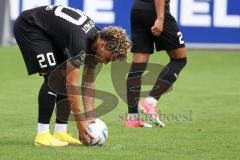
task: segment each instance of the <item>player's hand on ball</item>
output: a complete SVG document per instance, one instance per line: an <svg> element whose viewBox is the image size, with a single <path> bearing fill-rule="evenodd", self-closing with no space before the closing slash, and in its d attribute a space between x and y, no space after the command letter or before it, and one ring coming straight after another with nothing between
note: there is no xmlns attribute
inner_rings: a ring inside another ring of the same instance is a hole
<svg viewBox="0 0 240 160"><path fill-rule="evenodd" d="M90 120L92 121L86 120L81 120L83 121L78 121L77 124L78 129L79 133L79 140L85 144L90 144L92 139L93 139L92 135L90 134L88 130L88 126L90 123L94 123L94 121Z"/></svg>
<svg viewBox="0 0 240 160"><path fill-rule="evenodd" d="M163 32L163 19L161 19L157 18L155 21L154 25L151 27L151 32L152 30L153 35L158 36L162 33L160 32Z"/></svg>

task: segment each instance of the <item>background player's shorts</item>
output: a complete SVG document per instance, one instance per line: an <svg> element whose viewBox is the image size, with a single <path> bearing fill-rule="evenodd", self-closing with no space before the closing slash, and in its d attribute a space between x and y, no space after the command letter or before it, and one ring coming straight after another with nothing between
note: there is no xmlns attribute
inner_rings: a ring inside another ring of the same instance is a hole
<svg viewBox="0 0 240 160"><path fill-rule="evenodd" d="M20 16L16 21L14 28L14 32L16 40L23 56L27 69L29 75L36 73L45 73L52 70L57 66L58 62L56 55L56 50L47 36L39 29L30 24L26 21Z"/></svg>
<svg viewBox="0 0 240 160"><path fill-rule="evenodd" d="M134 53L140 52L141 53L148 53L150 54L154 52L154 45L155 43L156 50L159 51L163 50L170 51L179 48L184 48L185 46L183 39L182 34L179 30L177 24L174 17L167 11L165 14L164 23L164 27L163 31L159 37L153 35L151 31L151 27L153 26L156 19L157 18L156 11L152 10L148 10L132 9L131 14L131 27L133 46L131 51Z"/></svg>

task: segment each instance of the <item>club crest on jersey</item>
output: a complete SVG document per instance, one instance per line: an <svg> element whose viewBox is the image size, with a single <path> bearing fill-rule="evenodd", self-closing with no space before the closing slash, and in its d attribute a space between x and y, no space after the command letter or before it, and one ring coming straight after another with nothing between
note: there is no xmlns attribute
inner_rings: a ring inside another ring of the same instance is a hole
<svg viewBox="0 0 240 160"><path fill-rule="evenodd" d="M80 65L81 67L82 63L83 65L86 57L86 53L83 51L81 51L78 55L73 58L71 62L75 64L74 65L79 67Z"/></svg>
<svg viewBox="0 0 240 160"><path fill-rule="evenodd" d="M74 66L79 67L84 63L86 57L86 53L83 51L82 51L77 55L73 57L72 56L68 48L66 48L64 52L64 53L68 58L68 59Z"/></svg>

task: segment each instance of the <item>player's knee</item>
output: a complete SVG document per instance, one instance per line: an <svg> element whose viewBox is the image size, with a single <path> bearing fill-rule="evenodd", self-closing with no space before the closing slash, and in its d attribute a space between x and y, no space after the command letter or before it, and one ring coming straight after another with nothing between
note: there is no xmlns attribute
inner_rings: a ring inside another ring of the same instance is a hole
<svg viewBox="0 0 240 160"><path fill-rule="evenodd" d="M175 62L178 66L181 71L186 65L187 63L187 57L183 58L177 59L174 59Z"/></svg>
<svg viewBox="0 0 240 160"><path fill-rule="evenodd" d="M128 79L141 78L141 77L145 70L147 65L147 63L132 63L132 65L130 71L128 75Z"/></svg>
<svg viewBox="0 0 240 160"><path fill-rule="evenodd" d="M162 71L161 74L161 79L162 79L168 82L173 83L177 80L177 78L184 67L186 66L187 62L187 58L185 58L175 59L171 58L170 62L166 67L167 69Z"/></svg>
<svg viewBox="0 0 240 160"><path fill-rule="evenodd" d="M133 56L133 62L136 63L147 63L149 58L149 54L145 53L134 53Z"/></svg>
<svg viewBox="0 0 240 160"><path fill-rule="evenodd" d="M177 49L170 51L167 52L170 57L171 58L175 59L179 59L186 58L187 57L186 48L177 48Z"/></svg>

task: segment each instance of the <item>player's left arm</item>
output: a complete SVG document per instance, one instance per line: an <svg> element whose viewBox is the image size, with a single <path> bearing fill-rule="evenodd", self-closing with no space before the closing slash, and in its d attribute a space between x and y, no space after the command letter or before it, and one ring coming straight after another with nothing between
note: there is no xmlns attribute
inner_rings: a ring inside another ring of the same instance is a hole
<svg viewBox="0 0 240 160"><path fill-rule="evenodd" d="M85 66L84 68L82 80L82 96L84 108L87 118L93 118L94 102L95 91L94 90L95 72L95 68L90 68L92 67Z"/></svg>
<svg viewBox="0 0 240 160"><path fill-rule="evenodd" d="M156 19L154 24L151 29L152 33L156 36L159 36L163 30L164 19L165 9L165 0L154 0L155 2L155 6L157 15L157 19Z"/></svg>

